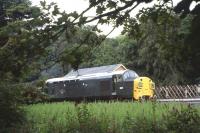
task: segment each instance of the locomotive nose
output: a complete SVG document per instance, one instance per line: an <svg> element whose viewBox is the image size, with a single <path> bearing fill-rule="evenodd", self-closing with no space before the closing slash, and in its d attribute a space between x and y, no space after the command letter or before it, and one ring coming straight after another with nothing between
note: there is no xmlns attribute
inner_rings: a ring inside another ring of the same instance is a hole
<svg viewBox="0 0 200 133"><path fill-rule="evenodd" d="M146 77L139 77L135 79L134 82L134 86L133 90L134 88L133 98L137 100L138 100L145 97L145 99L147 99L152 98L154 94L155 84L150 78Z"/></svg>

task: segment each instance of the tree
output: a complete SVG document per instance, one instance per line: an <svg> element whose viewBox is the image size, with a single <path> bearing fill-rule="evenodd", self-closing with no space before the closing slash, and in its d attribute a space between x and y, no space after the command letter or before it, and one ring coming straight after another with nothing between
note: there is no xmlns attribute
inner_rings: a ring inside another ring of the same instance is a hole
<svg viewBox="0 0 200 133"><path fill-rule="evenodd" d="M36 68L40 68L42 66L41 59L44 59L49 53L51 49L51 45L61 36L59 35L64 35L65 39L65 43L69 44L73 44L70 50L66 48L62 50L58 57L56 61L62 62L66 61L66 57L68 63L71 63L73 68L77 69L78 66L82 59L82 54L87 53L86 50L92 49L88 46L96 45L103 38L98 36L92 30L96 28L95 26L91 28L86 28L82 25L78 26L73 26L66 20L77 14L68 14L64 12L60 14L62 14L62 18L58 18L58 20L54 22L54 17L60 13L57 6L53 3L46 5L45 2L41 2L43 10L37 7L31 6L31 3L27 0L21 0L17 1L11 0L6 1L2 0L4 1L0 1L0 14L1 18L0 33L0 76L0 91L1 121L1 129L3 129L14 125L14 123L20 122L17 116L21 116L21 111L18 107L19 103L20 102L18 98L20 95L10 90L19 88L17 84L25 81L26 77L29 76L30 72L33 73ZM16 120L5 117L10 113L14 114L12 116L17 118ZM63 23L67 23L64 29L60 27Z"/></svg>
<svg viewBox="0 0 200 133"><path fill-rule="evenodd" d="M19 103L20 99L20 92L17 90L20 88L13 84L15 82L20 81L21 76L23 75L33 60L35 60L40 53L42 49L40 44L38 44L40 37L46 37L45 33L39 32L37 31L37 27L41 25L42 21L35 20L42 14L39 8L31 6L29 0L1 0L0 3L0 76L0 109L1 107L0 116L0 132L7 132L6 128L15 126L16 123L22 122L23 118L23 112L21 107ZM33 38L36 36L38 38Z"/></svg>
<svg viewBox="0 0 200 133"><path fill-rule="evenodd" d="M99 32L101 31L97 28L99 24L112 23L114 25L113 29L118 26L123 24L125 29L129 27L125 24L130 23L133 25L137 25L137 21L133 21L133 20L130 15L131 12L139 5L143 3L148 3L153 1L151 0L119 0L115 1L109 0L90 0L89 3L89 7L79 14L75 12L70 13L60 12L58 6L54 3L49 4L51 5L47 5L45 1L41 2L42 8L47 14L43 15L45 19L49 21L48 23L45 23L47 30L52 33L49 38L52 41L56 39L64 33L66 38L66 40L70 40L70 38L74 36L77 33L76 30L84 25L89 23L93 21L97 21L97 24L93 27L92 31L95 32ZM96 10L96 14L97 14L94 18L90 18L85 15L85 13L91 9L93 8L97 9ZM173 1L169 0L160 0L159 2L163 3L164 4L160 5L160 9L165 4L169 4L169 3L173 4ZM79 61L75 62L73 61L75 69L80 65L81 61L82 60L78 59ZM87 39L88 41L88 37L86 37L85 41L81 43L77 47L78 49L81 48L82 43L86 42ZM56 20L51 18L56 18L54 17L59 18ZM136 27L135 31L136 30L138 30L136 26L133 27ZM101 39L99 40L104 40L105 39ZM52 12L50 11L53 10ZM54 38L53 40L51 39ZM78 64L76 63L79 62Z"/></svg>
<svg viewBox="0 0 200 133"><path fill-rule="evenodd" d="M190 33L191 23L193 19L193 16L188 16L182 19L172 11L172 7L170 7L164 3L161 5L155 5L154 7L141 10L137 16L137 18L133 18L125 23L126 27L123 32L126 33L131 37L137 39L137 46L136 50L136 54L134 56L128 55L128 57L132 57L132 64L136 69L141 70L140 72L153 78L157 83L168 84L180 84L193 83L199 74L197 69L196 71L194 68L197 67L190 63L194 59L191 59L191 52L194 56L199 53L190 45L185 41Z"/></svg>
<svg viewBox="0 0 200 133"><path fill-rule="evenodd" d="M91 55L86 59L84 61L81 65L83 67L87 67L98 66L114 64L122 63L123 59L123 55L122 55L119 42L115 39L113 39L107 38L100 46L96 47L91 51Z"/></svg>
<svg viewBox="0 0 200 133"><path fill-rule="evenodd" d="M147 3L153 1L151 0L138 0L132 1L120 0L113 2L115 1L108 0L110 1L102 0L93 0L89 1L90 4L88 8L81 13L79 14L76 12L67 13L65 12L60 12L58 6L54 3L50 3L49 5L44 1L41 2L42 10L44 11L42 15L43 20L47 20L41 25L45 25L43 32L48 33L48 38L49 42L53 42L59 38L59 37L64 35L65 39L69 43L73 43L73 39L70 39L77 35L80 28L81 29L87 24L93 21L97 21L96 25L93 26L87 34L83 35L83 37L78 39L80 43L75 43L78 45L74 45L72 52L69 52L69 50L64 50L56 60L58 60L55 62L61 62L70 63L74 69L78 69L79 65L82 63L83 59L78 57L83 56L81 57L86 57L88 52L84 52L87 50L91 51L91 48L85 48L85 45L87 45L90 47L94 47L99 45L107 36L107 35L103 36L95 35L101 32L98 28L99 23L100 24L107 23L113 23L111 22L116 21L115 25L113 29L118 26L121 25L126 18L129 17L128 13L129 13L138 5L142 3ZM85 13L91 9L93 8L97 8L96 9L97 16L93 18L90 19L89 17L85 16ZM118 5L118 1L122 3L122 5ZM106 7L110 10L105 10L107 9L104 7ZM58 19L53 19L56 17ZM127 8L131 8L132 9L127 9ZM126 11L125 15L124 12L124 11ZM123 17L124 14L125 16ZM37 43L40 44L42 43Z"/></svg>
<svg viewBox="0 0 200 133"><path fill-rule="evenodd" d="M200 2L200 0L182 0L174 9L175 12L181 14L181 18L184 19L191 16L191 15L193 16L190 29L189 31L190 31L188 35L185 39L185 44L189 45L188 46L189 51L190 49L190 54L188 55L190 59L189 61L193 67L194 71L188 76L191 78L195 77L196 79L198 78L199 80L200 68L200 43L199 45L200 39L199 37L200 33L200 4L198 3L197 2ZM195 6L192 10L190 10L190 6L192 2L196 2L196 5ZM186 21L185 25L187 28L188 23Z"/></svg>
<svg viewBox="0 0 200 133"><path fill-rule="evenodd" d="M38 58L38 54L39 55L44 53L44 47L48 42L46 38L48 37L47 33L46 32L42 32L42 30L38 31L38 27L44 24L44 20L39 20L39 16L43 15L42 14L39 8L30 6L30 2L26 0L20 1L22 0L16 1L10 0L8 1L1 1L1 14L0 37L1 42L0 45L0 62L1 68L0 66L1 81L5 79L19 80L19 77L23 75L29 66L33 61L33 60ZM41 45L41 39L45 40Z"/></svg>
<svg viewBox="0 0 200 133"><path fill-rule="evenodd" d="M53 27L56 29L55 27L60 27L58 31L57 30L56 35L60 35L64 32L66 32L66 37L69 38L69 36L73 35L76 28L91 22L93 21L97 21L97 23L94 29L92 30L95 32L100 32L97 28L99 24L112 23L113 23L114 27L114 28L120 25L124 25L125 32L128 27L127 23L130 23L137 31L137 20L133 20L130 15L130 14L139 4L152 2L152 0L130 0L132 1L126 0L119 0L115 1L109 0L90 0L89 3L90 3L88 8L81 13L79 14L75 12L68 14L59 12L58 8L57 6L52 4L53 5L55 10L52 12L53 16L57 16L61 15L58 17L58 21L55 21L56 26ZM94 18L90 18L86 16L85 15L86 12L93 8L97 9L96 10L96 14L97 14ZM166 7L163 7L166 5L173 4L173 1L169 0L161 0L158 2L162 3L159 8L161 9ZM43 9L48 9L48 7L45 2L40 3L43 5ZM152 14L152 19L156 19L156 13L155 11L153 16Z"/></svg>

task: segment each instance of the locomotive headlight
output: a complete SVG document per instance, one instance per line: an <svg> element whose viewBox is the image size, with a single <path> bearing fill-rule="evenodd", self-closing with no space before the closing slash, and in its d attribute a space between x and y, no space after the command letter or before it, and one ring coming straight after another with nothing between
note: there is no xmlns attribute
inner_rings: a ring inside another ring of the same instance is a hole
<svg viewBox="0 0 200 133"><path fill-rule="evenodd" d="M138 82L138 88L142 88L143 87L143 83L142 82Z"/></svg>
<svg viewBox="0 0 200 133"><path fill-rule="evenodd" d="M152 82L151 85L152 89L155 89L155 83Z"/></svg>
<svg viewBox="0 0 200 133"><path fill-rule="evenodd" d="M155 83L152 83L152 88L155 89Z"/></svg>

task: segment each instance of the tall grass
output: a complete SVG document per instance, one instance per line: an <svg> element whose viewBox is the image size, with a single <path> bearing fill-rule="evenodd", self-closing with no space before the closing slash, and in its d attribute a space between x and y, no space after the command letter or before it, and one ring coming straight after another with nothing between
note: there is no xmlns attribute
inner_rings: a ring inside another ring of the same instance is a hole
<svg viewBox="0 0 200 133"><path fill-rule="evenodd" d="M21 132L28 132L55 133L65 133L69 132L73 133L77 132L86 133L113 133L152 132L160 132L167 131L167 124L170 125L170 123L163 122L163 120L169 121L173 119L166 119L172 117L173 111L174 107L178 111L184 110L188 105L173 103L167 104L151 102L144 103L134 102L124 102L110 101L108 102L100 102L86 103L82 103L78 105L72 102L67 102L46 104L39 104L26 106L25 108L27 112L27 123L21 128ZM194 115L200 115L199 111ZM178 113L172 118L178 117ZM198 107L197 111L200 110Z"/></svg>

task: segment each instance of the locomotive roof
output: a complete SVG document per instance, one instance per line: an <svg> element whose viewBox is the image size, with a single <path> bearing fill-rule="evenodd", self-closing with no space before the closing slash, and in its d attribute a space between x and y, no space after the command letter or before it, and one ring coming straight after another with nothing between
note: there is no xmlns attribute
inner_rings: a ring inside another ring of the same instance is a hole
<svg viewBox="0 0 200 133"><path fill-rule="evenodd" d="M66 75L65 75L66 77L75 76L80 76L92 74L101 73L109 73L114 71L118 68L121 67L125 68L123 69L126 70L126 67L121 64L115 64L113 65L101 66L97 67L87 68L83 68L79 69L76 71L73 70L71 71Z"/></svg>
<svg viewBox="0 0 200 133"><path fill-rule="evenodd" d="M121 64L113 64L115 65L102 66L98 67L86 68L78 69L77 71L73 71L73 70L63 77L56 78L50 79L47 80L46 83L50 83L62 81L71 80L78 80L76 79L82 80L90 78L99 78L108 77L112 77L112 75L117 74L121 74L128 70L128 69ZM122 69L119 69L120 68Z"/></svg>

